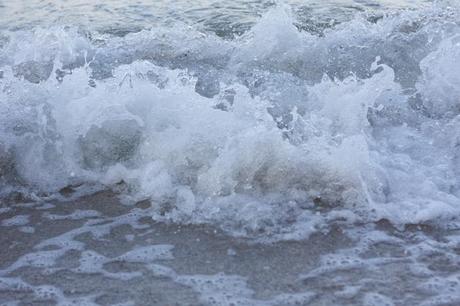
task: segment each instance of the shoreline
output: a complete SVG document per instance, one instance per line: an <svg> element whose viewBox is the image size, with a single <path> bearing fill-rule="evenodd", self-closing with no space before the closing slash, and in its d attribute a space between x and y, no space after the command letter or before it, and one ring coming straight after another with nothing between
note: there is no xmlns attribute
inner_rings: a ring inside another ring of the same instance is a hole
<svg viewBox="0 0 460 306"><path fill-rule="evenodd" d="M314 233L308 239L300 241L283 241L266 244L228 236L212 226L168 224L155 222L149 216L150 203L144 202L131 206L121 204L112 192L100 192L71 202L17 204L1 212L0 221L0 304L7 305L15 301L21 305L62 304L74 302L83 305L229 305L326 305L339 303L345 305L375 305L368 301L390 301L394 306L406 301L419 303L442 292L420 290L419 282L439 277L447 279L446 268L453 276L459 268L434 257L433 262L424 254L417 254L413 251L423 245L423 239L430 239L429 244L439 243L453 233L438 234L428 229L414 229L394 234L386 224L356 228L331 227L327 231Z"/></svg>

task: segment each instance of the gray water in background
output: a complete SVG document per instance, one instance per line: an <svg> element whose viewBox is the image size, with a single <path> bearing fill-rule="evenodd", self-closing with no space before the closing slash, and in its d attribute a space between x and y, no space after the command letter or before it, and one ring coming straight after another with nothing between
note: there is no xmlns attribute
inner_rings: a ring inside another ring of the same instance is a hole
<svg viewBox="0 0 460 306"><path fill-rule="evenodd" d="M247 30L270 8L277 4L273 0L232 0L216 1L196 0L192 1L182 0L169 1L131 0L106 0L102 1L76 0L51 1L37 0L18 0L8 1L0 0L0 30L9 29L13 30L26 29L37 26L68 25L85 27L89 29L121 35L152 27L177 23L184 23L199 30L213 32L222 37L231 37L236 34L240 34ZM292 6L300 27L314 32L338 22L350 20L356 13L365 12L371 15L379 15L389 10L420 8L433 0L326 0L322 1L306 0L291 0L283 2Z"/></svg>

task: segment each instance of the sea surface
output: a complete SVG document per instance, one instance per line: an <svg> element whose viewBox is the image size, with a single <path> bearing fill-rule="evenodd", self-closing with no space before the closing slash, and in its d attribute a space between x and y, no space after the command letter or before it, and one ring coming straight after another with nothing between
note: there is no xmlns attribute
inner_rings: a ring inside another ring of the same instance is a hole
<svg viewBox="0 0 460 306"><path fill-rule="evenodd" d="M92 1L0 0L0 246L0 305L460 305L460 4L456 1L393 0L263 1Z"/></svg>

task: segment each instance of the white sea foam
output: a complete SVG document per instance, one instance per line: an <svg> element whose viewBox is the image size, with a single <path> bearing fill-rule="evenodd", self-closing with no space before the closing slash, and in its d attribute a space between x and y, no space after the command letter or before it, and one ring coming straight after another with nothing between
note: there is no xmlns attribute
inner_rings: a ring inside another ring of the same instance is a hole
<svg viewBox="0 0 460 306"><path fill-rule="evenodd" d="M0 168L3 197L21 186L31 192L52 193L68 185L97 182L109 187L124 185L125 196L133 200L149 199L156 203L151 213L155 219L191 223L213 222L235 235L280 235L286 238L306 237L325 220L372 221L385 218L397 225L455 219L460 212L459 97L459 28L455 22L457 10L439 7L390 15L374 23L361 17L325 30L322 37L298 31L288 7L278 6L267 13L249 32L230 41L179 27L151 29L120 37L94 33L86 34L74 28L38 28L28 31L4 32L5 43L0 46Z"/></svg>
<svg viewBox="0 0 460 306"><path fill-rule="evenodd" d="M29 216L27 215L17 215L15 216L1 221L1 226L8 226L6 227L15 226L20 226L25 225L29 223Z"/></svg>

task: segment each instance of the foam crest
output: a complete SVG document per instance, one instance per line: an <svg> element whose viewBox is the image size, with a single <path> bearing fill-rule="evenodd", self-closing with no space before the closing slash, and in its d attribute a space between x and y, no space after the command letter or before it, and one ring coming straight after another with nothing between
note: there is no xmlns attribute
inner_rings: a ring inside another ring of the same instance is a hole
<svg viewBox="0 0 460 306"><path fill-rule="evenodd" d="M458 95L458 25L454 22L458 11L435 6L425 10L404 12L375 20L359 17L325 30L320 36L298 30L289 7L280 5L270 10L249 32L232 40L178 26L145 30L119 37L73 28L54 28L2 33L0 49L0 170L1 194L5 199L14 190L28 191L29 197L50 195L69 185L98 184L121 191L125 197L135 201L149 199L155 203L151 213L155 219L191 223L216 223L236 235L284 235L291 238L308 235L324 220L334 220L334 210L350 220L372 221L385 218L396 224L439 221L454 218L459 211Z"/></svg>

